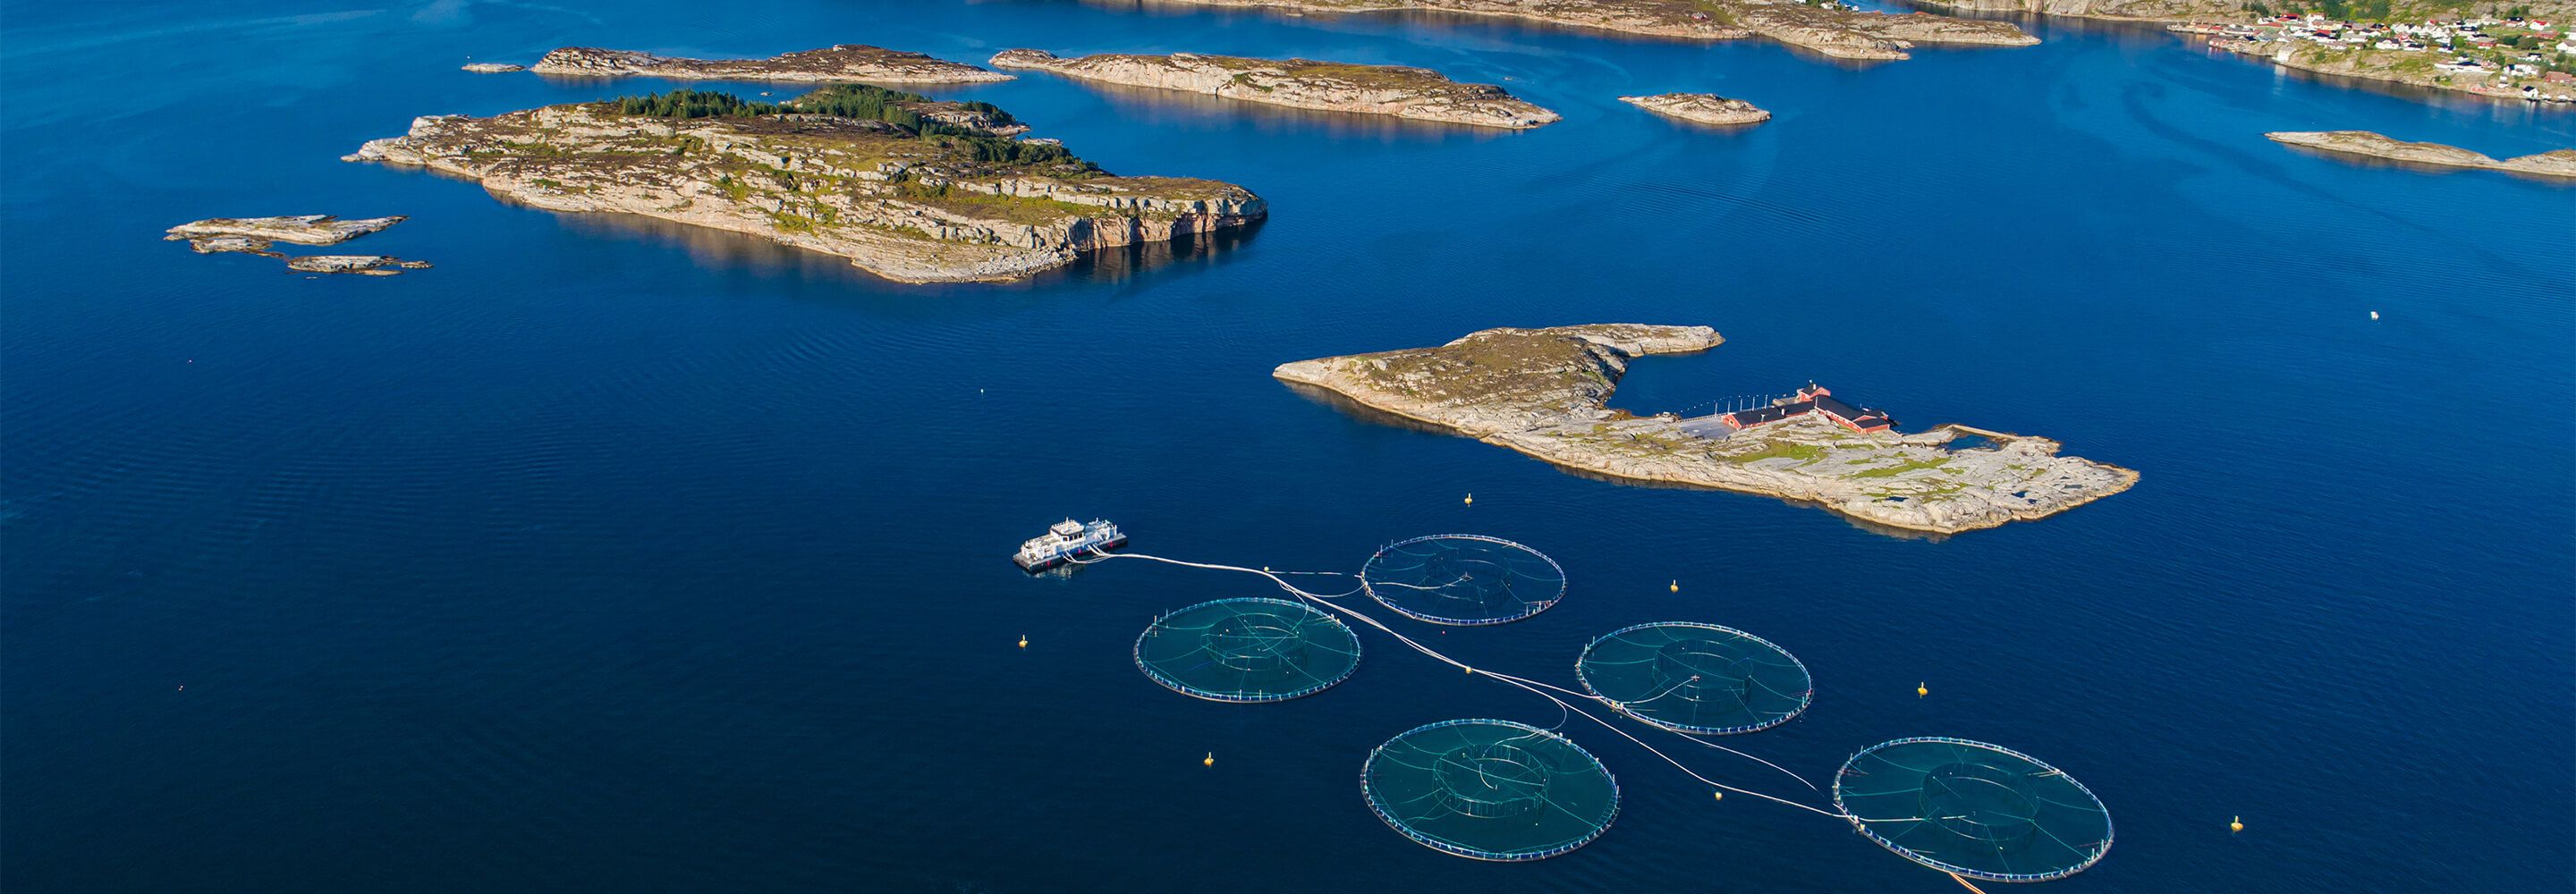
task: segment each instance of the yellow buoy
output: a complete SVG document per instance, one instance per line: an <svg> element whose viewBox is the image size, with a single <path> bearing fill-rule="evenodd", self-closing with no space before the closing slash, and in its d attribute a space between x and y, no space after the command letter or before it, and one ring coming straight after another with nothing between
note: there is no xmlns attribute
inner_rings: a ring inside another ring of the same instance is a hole
<svg viewBox="0 0 2576 894"><path fill-rule="evenodd" d="M1204 767L1212 767L1214 762L1212 752L1209 752L1202 762Z"/></svg>
<svg viewBox="0 0 2576 894"><path fill-rule="evenodd" d="M1723 790L1718 791L1713 791L1713 800L1717 800L1722 801L1723 797Z"/></svg>
<svg viewBox="0 0 2576 894"><path fill-rule="evenodd" d="M2242 833L2244 826L2241 821L2241 816L2237 817L2233 817L2229 826L2231 833Z"/></svg>
<svg viewBox="0 0 2576 894"><path fill-rule="evenodd" d="M1679 589L1677 578L1670 585L1669 590L1674 593L1678 593Z"/></svg>
<svg viewBox="0 0 2576 894"><path fill-rule="evenodd" d="M1468 493L1463 500L1464 505L1472 505L1473 501L1472 493Z"/></svg>
<svg viewBox="0 0 2576 894"><path fill-rule="evenodd" d="M1925 682L1919 682L1916 692L1919 698L1928 696L1928 688Z"/></svg>
<svg viewBox="0 0 2576 894"><path fill-rule="evenodd" d="M1024 649L1028 646L1028 638L1024 635L1018 640L1018 647Z"/></svg>
<svg viewBox="0 0 2576 894"><path fill-rule="evenodd" d="M1473 670L1471 666L1461 666L1464 673L1468 674L1472 674Z"/></svg>

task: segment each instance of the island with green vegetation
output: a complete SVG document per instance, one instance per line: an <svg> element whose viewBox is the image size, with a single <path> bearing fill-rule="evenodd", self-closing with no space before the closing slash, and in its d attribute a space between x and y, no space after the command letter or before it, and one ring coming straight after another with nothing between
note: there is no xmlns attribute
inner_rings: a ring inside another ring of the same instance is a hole
<svg viewBox="0 0 2576 894"><path fill-rule="evenodd" d="M1486 329L1441 346L1297 361L1276 368L1274 377L1381 411L1514 450L1569 470L1620 480L1691 485L1811 502L1863 522L1918 531L1953 533L2045 517L2127 489L2139 478L2135 471L2060 454L2057 441L1946 425L1917 433L1854 430L1812 413L1740 429L1667 415L1639 417L1606 406L1632 358L1698 352L1722 343L1719 333L1706 326L1597 324L1534 329Z"/></svg>
<svg viewBox="0 0 2576 894"><path fill-rule="evenodd" d="M1962 9L1998 9L2095 18L2127 18L2169 20L2168 29L2220 51L2262 60L2281 69L2361 82L2375 82L2533 102L2576 103L2576 38L2569 21L2576 18L2576 0L2111 0L1926 0L1934 5Z"/></svg>
<svg viewBox="0 0 2576 894"><path fill-rule="evenodd" d="M722 80L780 82L859 82L908 84L978 83L1010 80L1012 76L921 54L852 43L817 49L791 52L763 59L709 60L660 56L645 52L584 47L565 47L548 52L529 70L542 75L593 77L639 76L683 80Z"/></svg>
<svg viewBox="0 0 2576 894"><path fill-rule="evenodd" d="M2001 11L2100 19L2168 22L2168 28L2221 51L2263 60L2285 70L2533 102L2576 103L2576 34L2569 26L2576 17L2576 0L1916 0L1926 5L1961 11Z"/></svg>
<svg viewBox="0 0 2576 894"><path fill-rule="evenodd" d="M1735 126L1755 124L1771 119L1771 113L1747 101L1702 93L1667 93L1647 96L1621 96L1620 101L1661 115L1702 124L1725 126Z"/></svg>
<svg viewBox="0 0 2576 894"><path fill-rule="evenodd" d="M877 275L904 282L1007 281L1070 263L1080 252L1166 240L1246 225L1267 215L1264 200L1237 185L1193 178L1112 175L1051 141L1014 139L1002 134L1019 122L990 104L944 102L868 85L838 85L783 103L752 102L727 93L686 90L610 101L557 105L484 117L437 115L415 119L407 135L370 141L343 160L424 167L478 181L496 196L560 212L632 214L763 237L791 246L840 256Z"/></svg>
<svg viewBox="0 0 2576 894"><path fill-rule="evenodd" d="M1248 8L1276 8L1300 12L1341 13L1414 12L1503 18L1645 36L1706 40L1728 40L1759 36L1834 58L1874 60L1909 59L1908 49L1918 45L2018 46L2034 45L2039 41L2011 23L1919 13L1891 14L1865 11L1836 0L1488 0L1168 0L1183 5Z"/></svg>
<svg viewBox="0 0 2576 894"><path fill-rule="evenodd" d="M2474 151L2443 144L2402 141L2371 131L2332 131L2328 132L2276 132L2264 134L2267 138L2286 145L2336 154L2370 157L2427 166L2499 170L2514 173L2557 178L2576 178L2576 149L2563 149L2500 160Z"/></svg>
<svg viewBox="0 0 2576 894"><path fill-rule="evenodd" d="M996 68L1042 70L1079 80L1198 93L1243 101L1309 109L1385 115L1408 119L1504 128L1531 128L1560 120L1559 114L1516 98L1496 85L1458 83L1428 68L1338 63L1300 59L1274 60L1189 53L1162 55L1103 54L1065 59L1037 49L1011 49L993 56L989 63Z"/></svg>

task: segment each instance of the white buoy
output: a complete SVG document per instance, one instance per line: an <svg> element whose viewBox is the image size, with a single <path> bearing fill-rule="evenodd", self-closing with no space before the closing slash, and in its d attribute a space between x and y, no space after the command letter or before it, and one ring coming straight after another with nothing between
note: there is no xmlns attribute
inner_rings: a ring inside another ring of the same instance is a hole
<svg viewBox="0 0 2576 894"><path fill-rule="evenodd" d="M2370 312L2370 318L2375 321L2380 319L2380 313L2374 310Z"/></svg>

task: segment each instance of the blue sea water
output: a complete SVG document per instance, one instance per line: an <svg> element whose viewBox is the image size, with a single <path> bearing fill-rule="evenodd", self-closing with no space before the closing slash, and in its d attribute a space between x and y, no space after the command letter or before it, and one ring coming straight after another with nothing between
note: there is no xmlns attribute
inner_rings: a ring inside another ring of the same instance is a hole
<svg viewBox="0 0 2576 894"><path fill-rule="evenodd" d="M1468 662L1571 685L1573 657L1592 636L1645 620L1703 620L1759 633L1814 670L1815 706L1795 723L1727 741L1823 783L1854 750L1902 735L1954 735L2002 743L2066 768L2111 806L2119 842L2101 864L2050 891L2564 891L2576 876L2576 490L2575 188L2482 172L2429 173L2302 155L2263 140L2266 130L2367 129L2505 156L2576 145L2576 113L2411 97L2288 76L2142 28L2032 19L2043 44L1850 67L1756 41L1699 46L1471 19L1300 16L1074 2L437 3L9 4L0 76L0 888L33 891L528 890L1700 890L1944 892L1956 887L1820 816L1707 789L1579 719L1565 730L1617 772L1625 799L1613 829L1579 852L1532 865L1476 864L1408 843L1368 813L1355 782L1367 749L1423 722L1482 716L1555 724L1546 702L1410 655L1371 630L1357 675L1315 698L1239 707L1180 698L1135 671L1130 644L1156 611L1265 589L1249 577L1130 562L1031 580L1005 554L1065 513L1117 519L1150 554L1286 568L1351 571L1386 540L1456 530L1514 538L1554 555L1572 582L1565 602L1530 621L1479 630L1403 627ZM1110 258L1019 285L908 287L749 238L507 206L467 182L334 159L424 113L487 113L671 87L458 72L568 44L753 56L838 42L874 43L978 63L995 50L1201 51L1427 65L1561 110L1563 123L1509 134L1289 111L1031 77L934 94L994 101L1114 171L1219 177L1268 197L1273 220L1213 248ZM1946 538L1895 537L1772 499L1596 482L1469 440L1377 424L1294 394L1266 374L1284 360L1436 343L1482 327L1610 320L1713 324L1730 342L1705 356L1640 362L1616 403L1645 412L1821 381L1921 425L1950 421L2061 438L2071 453L2142 470L2136 489L2052 519ZM202 216L302 213L412 216L347 248L436 262L399 278L302 278L252 256L195 256L159 231ZM1671 89L1744 96L1778 115L1750 131L1695 130L1614 101ZM1814 804L1825 797L1756 764L1697 749L1686 760L1712 778Z"/></svg>

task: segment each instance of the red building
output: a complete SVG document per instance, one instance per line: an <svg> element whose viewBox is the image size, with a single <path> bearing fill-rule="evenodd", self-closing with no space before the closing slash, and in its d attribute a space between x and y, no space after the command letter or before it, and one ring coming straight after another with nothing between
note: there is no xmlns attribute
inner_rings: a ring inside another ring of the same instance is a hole
<svg viewBox="0 0 2576 894"><path fill-rule="evenodd" d="M1731 429L1740 430L1815 413L1855 432L1867 433L1891 430L1894 424L1892 417L1882 410L1856 407L1833 397L1829 390L1811 382L1808 386L1799 389L1793 397L1776 402L1771 406L1725 414L1720 417Z"/></svg>

